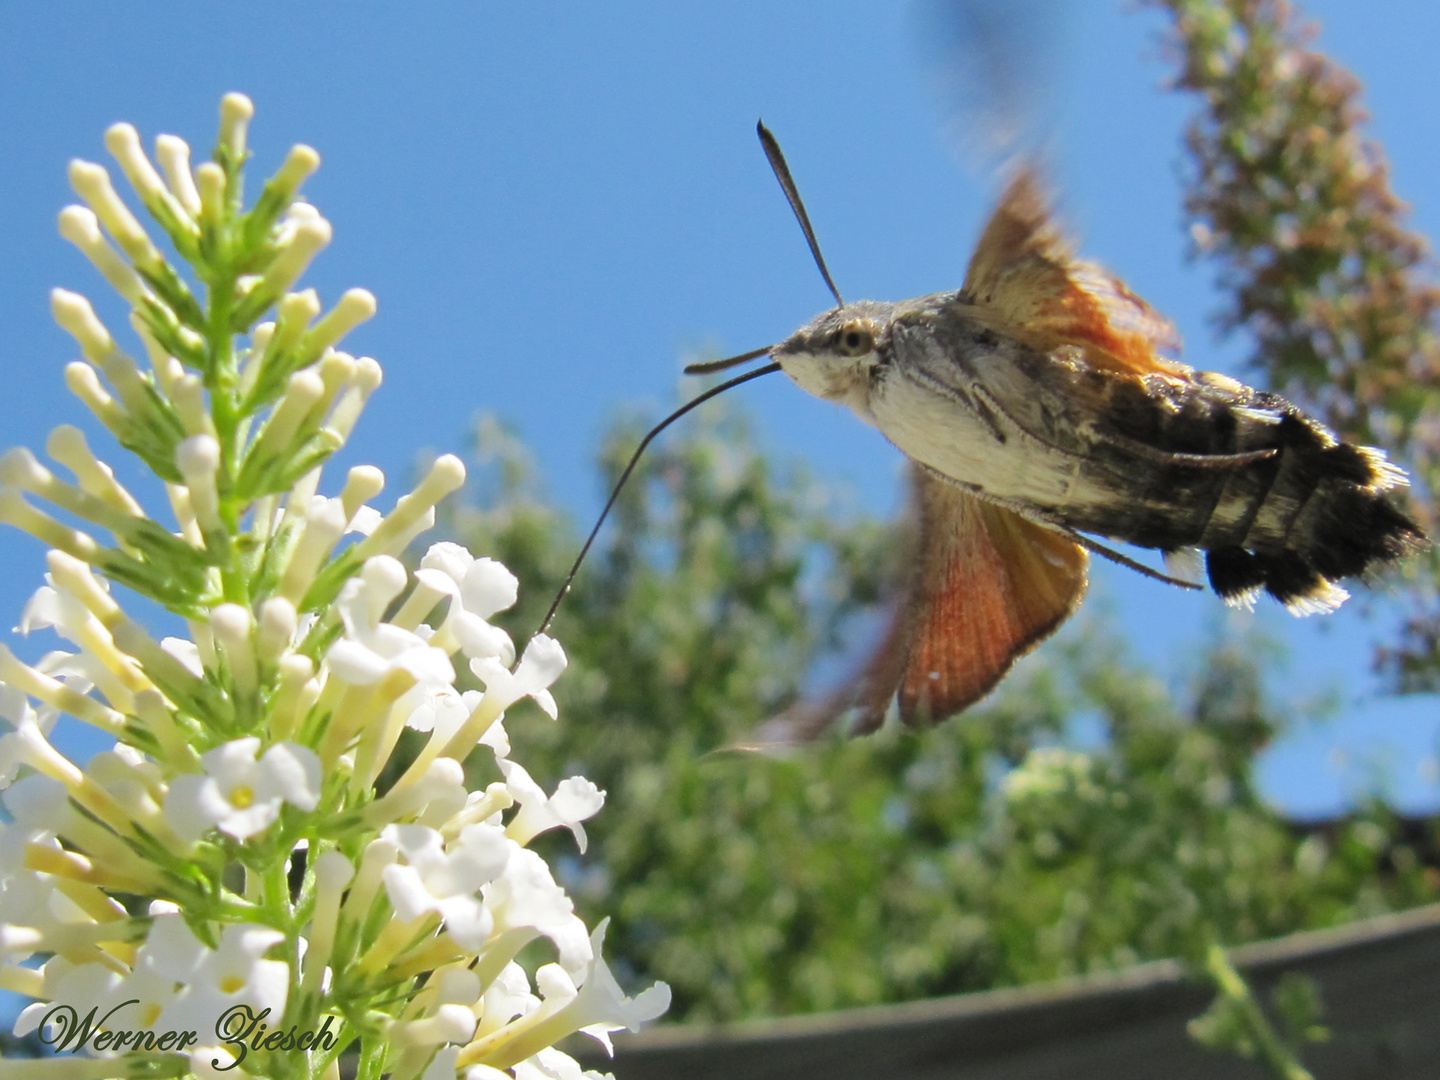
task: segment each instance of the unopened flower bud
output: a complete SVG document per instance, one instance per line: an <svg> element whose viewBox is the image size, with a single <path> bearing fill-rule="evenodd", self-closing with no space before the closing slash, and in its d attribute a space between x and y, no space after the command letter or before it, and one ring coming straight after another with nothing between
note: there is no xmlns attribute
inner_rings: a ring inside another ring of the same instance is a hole
<svg viewBox="0 0 1440 1080"><path fill-rule="evenodd" d="M89 301L82 295L55 287L51 292L51 310L56 322L76 339L85 358L97 364L116 348L113 338L95 313Z"/></svg>
<svg viewBox="0 0 1440 1080"><path fill-rule="evenodd" d="M105 134L106 147L115 158L142 201L147 205L164 202L168 193L164 183L144 152L136 129L128 123L118 123L108 128Z"/></svg>
<svg viewBox="0 0 1440 1080"><path fill-rule="evenodd" d="M222 98L220 112L220 145L227 149L237 163L246 154L246 139L248 124L254 113L253 103L246 95L232 91Z"/></svg>
<svg viewBox="0 0 1440 1080"><path fill-rule="evenodd" d="M322 318L311 328L306 341L307 348L317 355L327 347L334 345L356 326L374 316L377 309L375 297L367 290L357 288L346 291L333 309Z"/></svg>
<svg viewBox="0 0 1440 1080"><path fill-rule="evenodd" d="M200 199L190 167L190 147L182 138L163 134L156 138L156 157L166 177L171 192L184 210L193 218L198 217L201 206Z"/></svg>
<svg viewBox="0 0 1440 1080"><path fill-rule="evenodd" d="M86 207L72 205L62 210L59 216L59 230L62 237L74 244L96 267L111 286L133 305L140 303L146 292L143 281L136 272L108 242L101 231L96 214Z"/></svg>

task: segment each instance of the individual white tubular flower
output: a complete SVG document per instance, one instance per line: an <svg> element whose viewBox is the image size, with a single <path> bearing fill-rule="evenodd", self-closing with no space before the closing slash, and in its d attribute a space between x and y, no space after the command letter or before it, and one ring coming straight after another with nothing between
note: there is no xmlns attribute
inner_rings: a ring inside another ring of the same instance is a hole
<svg viewBox="0 0 1440 1080"><path fill-rule="evenodd" d="M417 815L429 808L436 808L438 813L425 816L438 818L442 824L465 806L467 795L464 783L464 770L460 763L448 758L441 758L432 763L422 782L398 791L392 790L365 808L364 819L370 827L378 829L412 815Z"/></svg>
<svg viewBox="0 0 1440 1080"><path fill-rule="evenodd" d="M117 348L113 337L95 313L88 299L82 295L59 288L51 289L51 312L56 322L78 342L83 357L97 365Z"/></svg>
<svg viewBox="0 0 1440 1080"><path fill-rule="evenodd" d="M564 670L568 662L564 652L558 641L543 634L536 634L527 645L517 668L512 672L494 658L472 659L469 665L473 673L485 683L487 699L494 696L503 711L515 702L526 696L532 697L545 713L553 719L559 716L555 701L548 689Z"/></svg>
<svg viewBox="0 0 1440 1080"><path fill-rule="evenodd" d="M0 989L31 998L40 998L44 992L44 978L41 971L6 962L0 965ZM18 1023L12 1033L18 1036L23 1035Z"/></svg>
<svg viewBox="0 0 1440 1080"><path fill-rule="evenodd" d="M212 950L197 940L178 914L155 917L146 945L152 956L149 964L159 973L183 985L176 998L163 1010L153 1029L159 1031L178 1030L214 1033L216 1020L236 1004L246 1004L257 1014L268 1007L273 1017L283 1016L291 978L286 962L262 959L267 950L285 939L278 930L251 924L229 924L222 929L218 948Z"/></svg>
<svg viewBox="0 0 1440 1080"><path fill-rule="evenodd" d="M94 368L87 363L76 361L65 366L64 375L67 388L88 407L106 428L118 437L123 437L127 432L130 419L126 412L103 387Z"/></svg>
<svg viewBox="0 0 1440 1080"><path fill-rule="evenodd" d="M306 514L299 539L283 574L277 593L297 606L314 580L320 567L342 535L347 524L343 507L335 500L316 499L311 503Z"/></svg>
<svg viewBox="0 0 1440 1080"><path fill-rule="evenodd" d="M164 795L157 767L148 763L132 748L117 743L117 749L96 754L87 764L84 772L125 808L128 815L163 843L174 846L174 839L161 813L160 800Z"/></svg>
<svg viewBox="0 0 1440 1080"><path fill-rule="evenodd" d="M567 994L562 972L547 971L542 990L549 990L543 1006L511 1025L472 1043L460 1051L459 1066L480 1062L499 1068L507 1068L544 1051L569 1033L583 1030L612 1051L608 1033L625 1028L638 1033L641 1024L661 1016L669 1007L672 995L667 984L659 981L632 999L625 995L603 960L602 949L609 920L603 920L596 928L589 941L592 958L577 981L580 990ZM537 971L537 984L543 980Z"/></svg>
<svg viewBox="0 0 1440 1080"><path fill-rule="evenodd" d="M338 395L349 386L356 376L358 364L355 358L347 353L329 348L322 356L318 365L318 372L325 386L318 411L321 415L330 413Z"/></svg>
<svg viewBox="0 0 1440 1080"><path fill-rule="evenodd" d="M363 924L369 916L376 898L381 888L385 869L396 862L399 854L398 844L383 832L380 837L366 845L354 883L345 895L342 904L342 918L353 924Z"/></svg>
<svg viewBox="0 0 1440 1080"><path fill-rule="evenodd" d="M395 629L383 622L383 616L389 605L404 588L407 580L405 568L398 560L388 556L378 556L366 560L359 573L346 582L335 605L345 627L347 639L370 644ZM390 635L407 646L413 640L408 636Z"/></svg>
<svg viewBox="0 0 1440 1080"><path fill-rule="evenodd" d="M411 538L433 517L433 509L438 502L464 485L465 467L458 457L446 454L438 458L424 477L411 493L400 498L391 513L384 518L371 535L356 545L355 552L361 559L383 554L395 555L402 551Z"/></svg>
<svg viewBox="0 0 1440 1080"><path fill-rule="evenodd" d="M135 266L143 270L157 270L163 265L163 258L138 221L125 205L113 188L107 171L97 164L75 160L69 165L69 178L73 188L92 210L119 247Z"/></svg>
<svg viewBox="0 0 1440 1080"><path fill-rule="evenodd" d="M580 852L585 853L588 838L581 823L593 816L604 806L605 793L589 780L579 776L570 777L559 784L554 795L547 797L542 789L519 764L508 760L500 760L498 764L505 778L505 785L520 807L506 827L506 835L523 846L542 832L562 826L569 829L575 837Z"/></svg>
<svg viewBox="0 0 1440 1080"><path fill-rule="evenodd" d="M112 940L116 932L112 923L100 924L93 923L77 924L57 923L44 928L8 923L0 925L0 955L15 958L46 952L59 954L73 962L87 962L100 956L99 946Z"/></svg>
<svg viewBox="0 0 1440 1080"><path fill-rule="evenodd" d="M361 357L356 362L355 373L330 414L326 425L343 443L353 429L369 397L382 382L383 374L380 366L373 358Z"/></svg>
<svg viewBox="0 0 1440 1080"><path fill-rule="evenodd" d="M126 123L116 123L105 131L105 144L144 203L149 204L165 201L169 194L160 176L144 153L139 136L133 125Z"/></svg>
<svg viewBox="0 0 1440 1080"><path fill-rule="evenodd" d="M251 342L249 348L243 350L240 356L238 391L243 394L249 392L255 384L274 336L276 324L272 322L264 322L255 327L251 334Z"/></svg>
<svg viewBox="0 0 1440 1080"><path fill-rule="evenodd" d="M493 782L482 792L471 792L467 797L465 806L448 820L438 827L448 841L467 825L487 820L511 808L514 804L514 798L502 782Z"/></svg>
<svg viewBox="0 0 1440 1080"><path fill-rule="evenodd" d="M471 670L486 683L487 690L462 724L446 739L438 730L394 786L401 789L419 781L431 762L441 756L463 760L511 705L525 696L531 696L552 719L557 716L556 704L548 689L567 664L563 650L555 640L541 634L531 639L515 672L511 672L496 658L470 660Z"/></svg>
<svg viewBox="0 0 1440 1080"><path fill-rule="evenodd" d="M134 714L146 727L156 739L169 762L179 768L199 768L198 757L177 722L162 694L157 691L144 691L135 696Z"/></svg>
<svg viewBox="0 0 1440 1080"><path fill-rule="evenodd" d="M110 595L107 586L95 576L89 565L62 552L51 550L47 555L47 566L51 579L56 587L78 600L108 631L124 619L123 611ZM148 687L136 685L137 692Z"/></svg>
<svg viewBox="0 0 1440 1080"><path fill-rule="evenodd" d="M291 148L280 168L267 184L287 201L293 198L305 180L318 169L321 163L320 155L313 148L303 144L297 144Z"/></svg>
<svg viewBox="0 0 1440 1080"><path fill-rule="evenodd" d="M272 699L269 712L271 736L278 740L287 739L294 735L321 694L319 683L314 678L314 664L309 658L299 654L289 653L281 659L278 691Z"/></svg>
<svg viewBox="0 0 1440 1080"><path fill-rule="evenodd" d="M498 1031L513 1020L533 1012L541 1006L541 1000L531 992L529 976L519 964L511 962L505 965L485 987L480 1006L481 1022L477 1030L477 1037L483 1037Z"/></svg>
<svg viewBox="0 0 1440 1080"><path fill-rule="evenodd" d="M155 339L149 328L136 312L132 312L129 317L130 325L141 341L151 364L156 384L165 396L173 398L173 388L175 381L185 375L185 369L178 359L170 355L166 351Z"/></svg>
<svg viewBox="0 0 1440 1080"><path fill-rule="evenodd" d="M27 604L19 630L27 634L34 629L49 627L66 639L80 646L83 651L77 659L85 661L83 674L104 696L107 701L121 712L134 713L134 694L155 688L136 660L118 648L100 618L90 610L85 599L68 589L66 575L52 572L51 579L54 584L38 590ZM59 562L67 567L85 567L71 557L52 550L49 554L52 567Z"/></svg>
<svg viewBox="0 0 1440 1080"><path fill-rule="evenodd" d="M142 518L146 515L139 503L115 478L112 468L94 456L81 430L69 425L60 425L51 431L46 443L47 454L72 472L82 490L101 500L114 509L131 517Z"/></svg>
<svg viewBox="0 0 1440 1080"><path fill-rule="evenodd" d="M422 560L415 577L431 589L452 598L449 610L433 641L439 647L450 649L459 648L468 658L497 657L506 665L514 662L514 647L507 634L487 621L491 616L512 606L518 598L518 580L503 565L490 558L475 558L459 544L443 542L431 546Z"/></svg>
<svg viewBox="0 0 1440 1080"><path fill-rule="evenodd" d="M200 212L200 199L190 168L190 146L182 139L172 135L162 134L156 137L156 157L164 173L171 193L190 218L197 218Z"/></svg>
<svg viewBox="0 0 1440 1080"><path fill-rule="evenodd" d="M139 305L146 293L144 282L129 263L106 241L100 229L97 217L89 208L73 205L62 210L59 216L59 231L62 237L75 245L96 267L109 284L132 305Z"/></svg>
<svg viewBox="0 0 1440 1080"><path fill-rule="evenodd" d="M333 308L311 327L305 339L305 348L308 355L318 356L327 348L335 345L356 326L373 317L377 309L377 303L373 294L364 289L353 288L346 291Z"/></svg>
<svg viewBox="0 0 1440 1080"><path fill-rule="evenodd" d="M324 394L325 387L320 375L311 369L304 369L290 376L285 391L261 433L256 450L270 460L279 459L292 449L292 443L298 430Z"/></svg>
<svg viewBox="0 0 1440 1080"><path fill-rule="evenodd" d="M404 603L391 620L394 624L414 631L444 597L451 595L449 590L452 586L448 579L437 579L435 575L427 573L423 575L417 572L414 586ZM432 633L429 640L439 648L441 644Z"/></svg>
<svg viewBox="0 0 1440 1080"><path fill-rule="evenodd" d="M481 888L486 907L494 921L494 937L477 967L483 982L491 978L529 942L540 936L548 937L556 948L560 964L578 980L593 956L584 924L574 913L573 901L555 881L548 865L537 853L506 840L513 845L503 870L496 879ZM467 826L462 836L471 829L499 827L485 825Z"/></svg>
<svg viewBox="0 0 1440 1080"><path fill-rule="evenodd" d="M218 434L206 402L203 380L196 374L182 373L170 384L170 397L187 435L204 435L215 438Z"/></svg>
<svg viewBox="0 0 1440 1080"><path fill-rule="evenodd" d="M289 351L297 347L307 332L311 321L318 317L322 308L317 294L314 289L307 289L300 292L286 294L278 304L275 325L269 345L269 351Z"/></svg>
<svg viewBox="0 0 1440 1080"><path fill-rule="evenodd" d="M308 947L305 954L302 987L307 993L317 994L322 990L325 967L329 964L334 945L343 891L355 875L354 867L342 853L332 849L321 854L315 861L315 902L308 937Z"/></svg>
<svg viewBox="0 0 1440 1080"><path fill-rule="evenodd" d="M480 1006L483 987L478 976L472 969L463 964L454 964L436 970L427 984L424 994L432 1005L459 1004L474 1009Z"/></svg>
<svg viewBox="0 0 1440 1080"><path fill-rule="evenodd" d="M226 148L237 164L243 159L246 152L246 138L249 122L254 114L254 106L248 96L237 92L231 92L224 95L221 101L220 114L220 145Z"/></svg>
<svg viewBox="0 0 1440 1080"><path fill-rule="evenodd" d="M387 1038L400 1046L438 1046L443 1044L464 1043L473 1036L476 1026L476 1017L471 1009L457 1003L446 1003L438 1006L430 1016L418 1020L393 1022L386 1030Z"/></svg>
<svg viewBox="0 0 1440 1080"><path fill-rule="evenodd" d="M256 287L266 296L280 296L302 275L316 255L330 243L334 232L330 223L322 218L298 222L291 231L287 241L279 250Z"/></svg>
<svg viewBox="0 0 1440 1080"><path fill-rule="evenodd" d="M344 697L326 707L333 717L322 749L327 761L342 752L354 736L361 735L351 785L357 792L372 782L383 762L377 755L393 743L416 698L451 685L456 674L447 654L430 646L418 635L380 620L385 608L404 586L406 573L398 561L387 556L367 560L360 572L346 583L333 605L345 625L345 635L328 650L324 661L331 675L326 694L344 693Z"/></svg>
<svg viewBox="0 0 1440 1080"><path fill-rule="evenodd" d="M298 614L294 604L283 597L272 597L261 604L256 641L256 649L259 660L266 664L278 663L292 642L298 625Z"/></svg>
<svg viewBox="0 0 1440 1080"><path fill-rule="evenodd" d="M225 203L225 173L222 167L214 162L208 161L196 166L194 173L198 189L201 206L201 222L212 227L223 218Z"/></svg>
<svg viewBox="0 0 1440 1080"><path fill-rule="evenodd" d="M64 524L29 505L16 490L0 487L0 521L22 530L37 538L43 543L87 562L95 563L103 556L102 548L91 536Z"/></svg>
<svg viewBox="0 0 1440 1080"><path fill-rule="evenodd" d="M397 846L406 861L385 866L382 875L387 895L400 923L412 923L430 911L439 915L446 930L460 948L472 954L481 951L494 926L489 907L476 893L497 877L521 849L504 837L502 829L481 823L468 827L448 848L439 832L421 825L390 825L381 833Z"/></svg>
<svg viewBox="0 0 1440 1080"><path fill-rule="evenodd" d="M0 644L0 681L58 710L116 737L122 736L125 728L124 715L20 661L4 646ZM61 756L60 761L69 761Z"/></svg>
<svg viewBox="0 0 1440 1080"><path fill-rule="evenodd" d="M258 671L252 638L255 627L253 615L247 607L232 603L217 605L210 613L210 626L216 642L221 648L228 664L232 681L238 693L247 696L254 693L258 685Z"/></svg>
<svg viewBox="0 0 1440 1080"><path fill-rule="evenodd" d="M185 482L189 495L190 506L203 533L222 533L225 528L220 517L216 476L220 462L221 453L218 441L209 435L195 435L181 442L176 449L176 466Z"/></svg>
<svg viewBox="0 0 1440 1080"><path fill-rule="evenodd" d="M179 526L179 535L194 548L204 548L205 540L191 505L189 490L182 484L166 483L165 488L172 511Z"/></svg>
<svg viewBox="0 0 1440 1080"><path fill-rule="evenodd" d="M257 758L261 740L249 737L228 742L201 756L206 775L185 774L172 781L164 802L164 813L174 832L188 843L198 839L213 827L240 841L266 830L279 817L282 801L309 812L317 805L322 777L319 759L311 749L291 742L273 744Z"/></svg>
<svg viewBox="0 0 1440 1080"><path fill-rule="evenodd" d="M403 566L390 556L381 556L366 560L359 573L346 582L334 605L345 627L345 634L327 653L326 662L335 677L348 684L362 686L377 683L394 669L411 672L412 685L419 684L424 690L449 688L456 676L447 654L429 645L419 635L381 620L386 608L405 586L406 576Z"/></svg>
<svg viewBox="0 0 1440 1080"><path fill-rule="evenodd" d="M385 484L384 472L373 466L363 465L351 468L347 474L346 484L339 497L348 517L347 523L353 531L360 531L368 535L378 523L378 513L375 521L366 528L357 528L358 515L366 508L365 504L382 492Z"/></svg>

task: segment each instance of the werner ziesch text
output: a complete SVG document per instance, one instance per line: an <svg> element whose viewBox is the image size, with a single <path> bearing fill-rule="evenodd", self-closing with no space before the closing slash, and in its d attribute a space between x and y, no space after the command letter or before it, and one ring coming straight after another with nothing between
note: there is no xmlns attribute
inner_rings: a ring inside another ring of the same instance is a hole
<svg viewBox="0 0 1440 1080"><path fill-rule="evenodd" d="M60 1051L78 1052L88 1044L93 1050L110 1052L139 1051L183 1052L201 1043L195 1031L155 1031L144 1028L129 1030L117 1026L111 1019L121 1010L140 1002L131 998L97 1017L98 1007L92 1007L83 1018L69 1005L57 1005L45 1014L38 1033L40 1040ZM279 1051L333 1049L336 1036L329 1030L333 1018L327 1016L319 1029L301 1031L294 1026L269 1030L265 1019L272 1012L268 1007L257 1014L247 1004L236 1004L216 1019L215 1034L218 1042L229 1047L234 1059L229 1063L213 1062L216 1071L225 1071L240 1064L250 1050Z"/></svg>

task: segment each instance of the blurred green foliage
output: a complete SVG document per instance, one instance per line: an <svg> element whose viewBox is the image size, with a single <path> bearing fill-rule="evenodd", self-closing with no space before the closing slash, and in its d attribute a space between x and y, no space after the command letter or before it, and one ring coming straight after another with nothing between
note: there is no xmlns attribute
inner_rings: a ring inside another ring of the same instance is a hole
<svg viewBox="0 0 1440 1080"><path fill-rule="evenodd" d="M589 856L576 860L563 836L555 850L586 918L614 916L607 945L622 964L673 985L672 1020L718 1020L829 1009L1017 984L1176 955L1202 965L1206 949L1339 922L1431 899L1436 890L1414 856L1396 861L1388 819L1378 807L1323 837L1301 838L1256 796L1253 761L1291 711L1266 701L1258 664L1267 650L1246 639L1213 642L1179 696L1128 656L1103 615L1083 611L1075 626L1022 663L993 698L953 721L917 734L889 729L867 740L827 740L784 759L728 749L797 697L814 665L853 663L872 630L886 579L889 532L872 520L837 514L834 501L799 471L778 469L758 451L742 419L714 408L642 463L553 626L572 662L557 687L562 723L513 725L518 754L547 785L578 771L608 790L607 810L592 823ZM461 540L508 563L525 585L509 628L519 641L533 631L578 545L570 522L539 499L521 449L492 424L481 435L495 484L459 510L451 526ZM642 428L620 423L605 442L602 472L613 479Z"/></svg>

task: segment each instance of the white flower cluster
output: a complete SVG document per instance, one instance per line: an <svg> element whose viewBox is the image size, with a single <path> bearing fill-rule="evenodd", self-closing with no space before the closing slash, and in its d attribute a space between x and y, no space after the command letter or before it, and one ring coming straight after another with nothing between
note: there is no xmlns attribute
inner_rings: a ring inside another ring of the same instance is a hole
<svg viewBox="0 0 1440 1080"><path fill-rule="evenodd" d="M208 289L202 305L94 164L72 163L70 179L86 205L62 212L61 227L130 303L151 370L124 355L84 298L57 290L53 309L86 358L67 369L67 383L104 424L164 480L176 529L154 522L73 427L55 428L46 452L75 477L64 481L25 449L0 458L0 518L48 544L48 576L21 618L22 631L51 630L75 647L27 664L0 645L0 797L10 820L0 825L0 987L33 997L14 1033L116 1059L107 1075L338 1076L341 1051L358 1052L360 1076L580 1078L581 1067L552 1044L576 1030L600 1039L660 1015L670 1003L664 984L626 998L600 957L605 923L589 933L543 859L525 845L542 832L564 826L585 850L584 822L602 808L604 792L577 776L547 794L510 755L503 714L527 697L554 719L553 683L567 663L558 642L538 635L520 656L491 618L516 603L518 582L502 565L449 542L432 545L412 574L398 558L465 477L460 461L445 456L385 515L369 506L385 485L378 469L353 467L337 497L319 496L322 461L344 442L381 375L377 363L335 349L344 333L375 310L370 295L353 289L325 316L314 293L289 291L331 229L295 192L319 156L297 146L247 214L236 199L251 105L241 95L226 96L215 159L191 170L187 145L170 135L156 140L157 171L128 124L111 128L106 141L144 206ZM155 640L111 596L114 581L184 617L190 638ZM116 742L81 769L52 746L50 731L62 714L100 729ZM0 1062L5 1076L98 1076L92 1058L69 1054L43 1062ZM470 792L463 763L478 746L498 779ZM533 941L546 941L555 960L527 973L516 957ZM425 738L409 761L393 761L407 725ZM458 660L485 689L456 689ZM78 527L34 507L35 498L63 511Z"/></svg>

